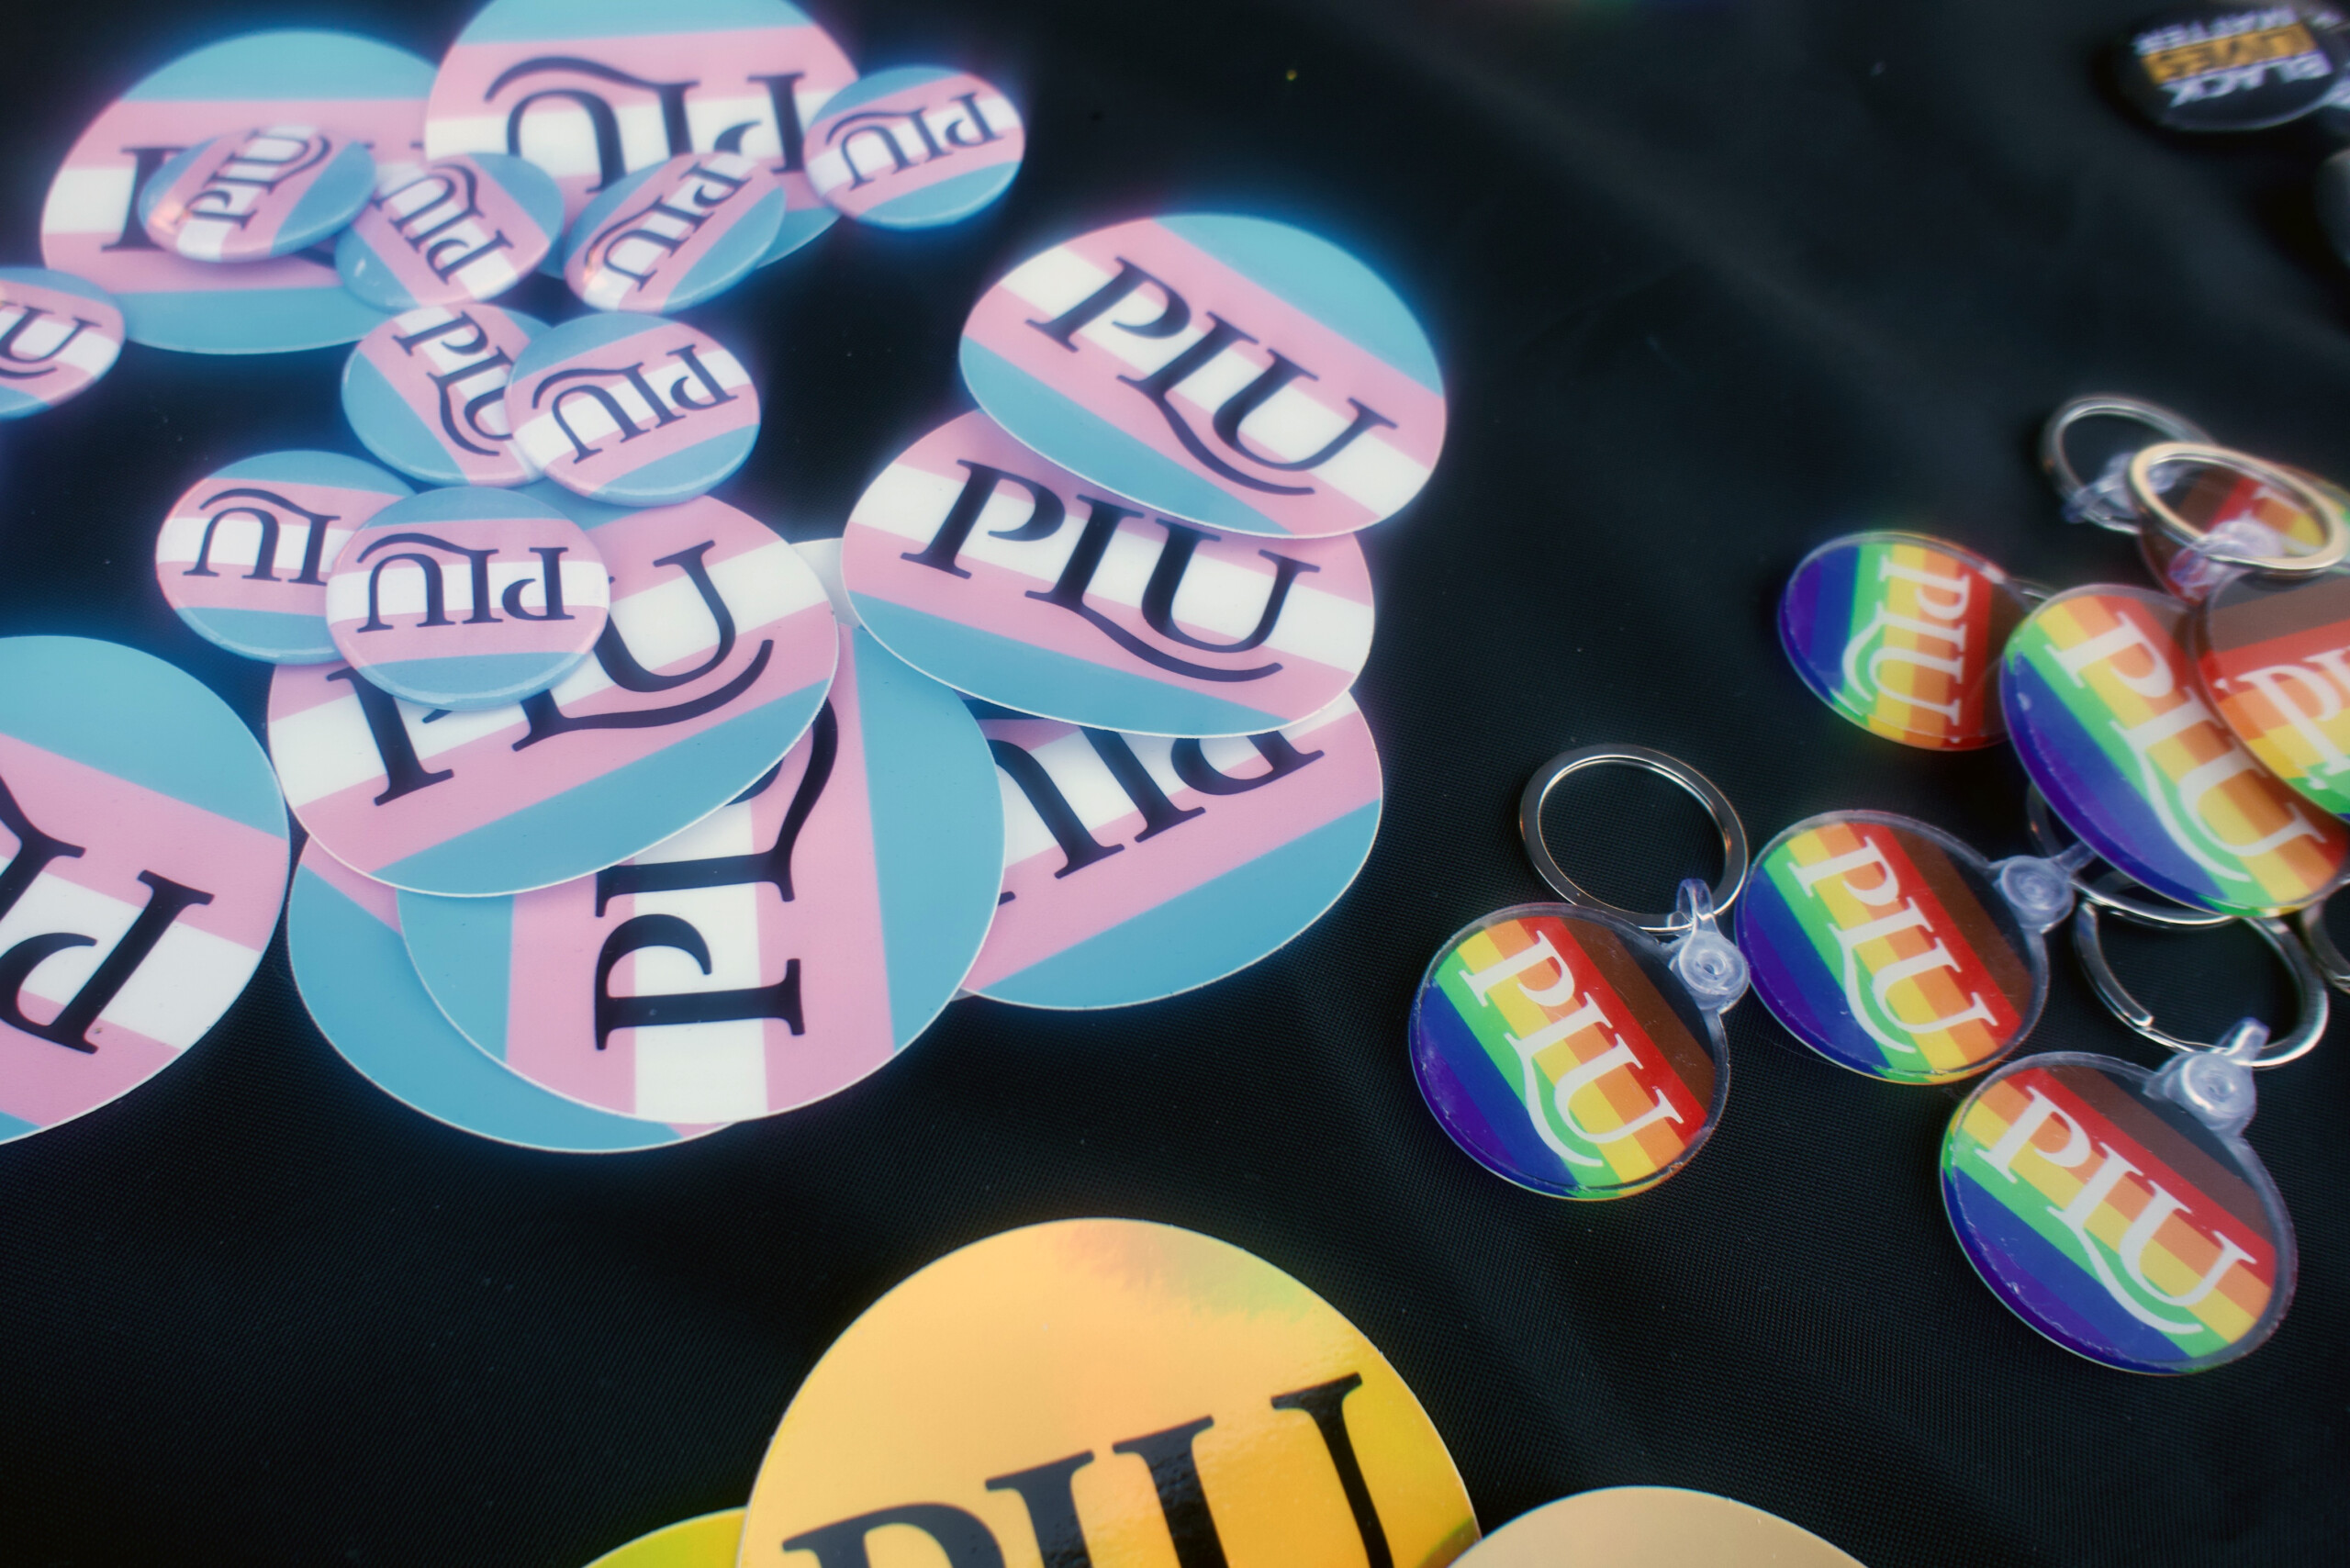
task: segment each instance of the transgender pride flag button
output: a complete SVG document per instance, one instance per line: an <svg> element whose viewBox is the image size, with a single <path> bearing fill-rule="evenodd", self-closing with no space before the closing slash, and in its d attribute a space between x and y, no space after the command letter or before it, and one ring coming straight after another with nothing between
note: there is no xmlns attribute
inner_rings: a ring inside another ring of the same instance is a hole
<svg viewBox="0 0 2350 1568"><path fill-rule="evenodd" d="M0 419L15 419L43 411L85 391L113 366L125 339L121 309L106 292L78 277L40 268L0 267Z"/></svg>
<svg viewBox="0 0 2350 1568"><path fill-rule="evenodd" d="M666 506L698 497L728 476L746 459L757 437L761 405L748 373L733 354L706 335L682 323L626 311L574 319L540 335L519 357L504 396L508 422L525 458L558 485L589 500L627 507Z"/></svg>
<svg viewBox="0 0 2350 1568"><path fill-rule="evenodd" d="M630 175L611 185L582 212L571 230L564 272L573 294L593 308L660 314L687 308L722 294L759 264L775 240L786 210L781 182L757 161L736 153L686 154Z"/></svg>
<svg viewBox="0 0 2350 1568"><path fill-rule="evenodd" d="M915 66L884 71L863 78L833 96L808 132L808 174L818 194L834 208L860 221L889 228L923 229L959 221L998 199L1012 184L1024 154L1024 127L1017 109L999 90L977 76L935 67Z"/></svg>
<svg viewBox="0 0 2350 1568"><path fill-rule="evenodd" d="M207 140L165 162L141 188L137 207L143 226L157 243L190 260L222 263L257 262L302 250L344 229L364 206L375 183L375 162L364 144L339 131L301 124L274 124Z"/></svg>

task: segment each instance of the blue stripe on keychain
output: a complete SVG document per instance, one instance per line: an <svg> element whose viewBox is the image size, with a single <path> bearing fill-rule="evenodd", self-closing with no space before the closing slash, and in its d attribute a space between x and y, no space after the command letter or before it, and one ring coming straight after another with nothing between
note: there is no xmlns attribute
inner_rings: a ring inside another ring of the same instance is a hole
<svg viewBox="0 0 2350 1568"><path fill-rule="evenodd" d="M2002 1254L2005 1268L2029 1273L2036 1288L2027 1299L2030 1318L2044 1317L2070 1341L2109 1346L2114 1354L2148 1371L2175 1367L2182 1357L2175 1342L2135 1320L2075 1261L1996 1198L1979 1189L1948 1205L1957 1210L1977 1238L1968 1245ZM1994 1291L2004 1298L2013 1294L2007 1285L1994 1284ZM1944 1176L1946 1186L1969 1180ZM2064 1282L2074 1288L2062 1292L2051 1282Z"/></svg>

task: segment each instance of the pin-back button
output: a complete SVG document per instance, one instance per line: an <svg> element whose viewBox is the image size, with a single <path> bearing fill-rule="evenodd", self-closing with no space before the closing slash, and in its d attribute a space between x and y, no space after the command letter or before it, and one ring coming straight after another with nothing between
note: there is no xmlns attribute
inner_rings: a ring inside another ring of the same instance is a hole
<svg viewBox="0 0 2350 1568"><path fill-rule="evenodd" d="M588 655L607 625L610 581L590 535L543 499L508 490L467 487L431 489L384 508L347 542L327 580L327 620L338 649L357 673L394 697L431 709L465 711L513 703L554 687Z"/></svg>
<svg viewBox="0 0 2350 1568"><path fill-rule="evenodd" d="M2165 13L2133 29L2123 41L2120 74L2124 94L2150 118L2171 129L2198 131L2251 130L2278 125L2310 113L2325 101L2345 56L2338 22L2322 20L2313 6L2264 4L2193 6Z"/></svg>
<svg viewBox="0 0 2350 1568"><path fill-rule="evenodd" d="M457 306L494 298L538 269L563 233L563 195L550 175L522 158L487 152L462 154L426 163L397 162L378 167L375 194L337 242L335 263L347 289L377 309L407 312L424 306Z"/></svg>
<svg viewBox="0 0 2350 1568"><path fill-rule="evenodd" d="M584 209L569 230L564 272L572 294L593 308L660 314L687 308L724 293L762 262L778 232L786 208L781 182L758 161L737 152L688 153L628 175L608 188Z"/></svg>
<svg viewBox="0 0 2350 1568"><path fill-rule="evenodd" d="M973 74L937 67L910 65L867 75L830 98L807 134L808 174L818 194L833 207L860 221L891 229L923 229L957 222L997 200L1013 183L1024 153L1024 126L1017 109L999 89Z"/></svg>
<svg viewBox="0 0 2350 1568"><path fill-rule="evenodd" d="M44 411L84 392L112 368L124 341L125 324L119 307L106 292L79 277L42 268L0 267L0 419L15 419Z"/></svg>
<svg viewBox="0 0 2350 1568"><path fill-rule="evenodd" d="M561 487L591 500L619 506L662 507L699 496L727 477L746 459L759 434L759 396L742 363L714 340L684 323L630 312L613 312L565 321L536 338L518 358L504 397L508 420L522 456Z"/></svg>
<svg viewBox="0 0 2350 1568"><path fill-rule="evenodd" d="M504 393L520 355L547 327L533 318L494 306L472 305L420 307L382 322L360 342L346 363L341 384L342 409L353 432L377 457L404 473L434 485L517 486L540 476L517 447L507 420Z"/></svg>
<svg viewBox="0 0 2350 1568"><path fill-rule="evenodd" d="M297 450L259 455L227 465L192 487L173 504L159 531L155 549L156 573L165 599L189 628L230 653L274 664L319 664L339 658L326 619L326 579L348 537L384 508L413 493L409 486L375 465L332 453Z"/></svg>
<svg viewBox="0 0 2350 1568"><path fill-rule="evenodd" d="M137 211L151 240L183 257L208 263L254 263L304 250L346 227L364 206L375 186L375 162L365 145L342 131L303 124L274 124L208 139L165 162L140 190Z"/></svg>

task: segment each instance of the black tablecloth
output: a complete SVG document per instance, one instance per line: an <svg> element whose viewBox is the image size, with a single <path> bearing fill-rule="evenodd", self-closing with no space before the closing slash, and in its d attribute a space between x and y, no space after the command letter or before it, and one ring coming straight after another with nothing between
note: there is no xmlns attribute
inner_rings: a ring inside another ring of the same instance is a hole
<svg viewBox="0 0 2350 1568"><path fill-rule="evenodd" d="M2126 389L2182 408L2235 443L2350 477L2350 281L2311 212L2316 129L2198 141L2150 129L2103 83L2098 57L2138 0L1884 6L1841 0L828 1L817 11L860 64L966 63L1026 104L1033 145L1012 196L979 220L925 238L841 228L701 317L761 377L767 425L750 465L722 492L798 539L836 532L865 481L908 440L962 404L952 349L967 306L1000 270L1054 238L1151 210L1220 208L1287 216L1347 244L1413 301L1438 346L1452 397L1449 447L1420 501L1366 537L1380 596L1378 641L1359 689L1389 770L1382 837L1360 882L1312 932L1256 969L1175 1002L1088 1015L959 1002L902 1060L830 1102L681 1148L612 1159L531 1154L450 1131L379 1093L321 1043L274 946L242 1000L188 1058L114 1106L0 1151L0 1562L573 1565L665 1521L742 1502L778 1417L815 1357L878 1294L934 1257L1003 1227L1107 1214L1180 1223L1248 1248L1312 1285L1381 1345L1430 1410L1489 1529L1563 1493L1630 1482L1696 1486L1774 1509L1882 1568L1915 1563L2337 1562L2350 1540L2350 1236L2340 1132L2350 1060L2340 1041L2264 1080L2253 1136L2298 1219L2300 1294L2274 1342L2237 1365L2177 1381L2108 1372L2043 1342L1980 1285L1948 1233L1932 1166L1956 1093L1866 1082L1801 1051L1750 1001L1731 1016L1736 1080L1719 1135L1676 1181L1625 1203L1561 1204L1505 1186L1456 1150L1421 1104L1404 1052L1406 1003L1436 944L1475 915L1540 893L1513 834L1516 791L1540 760L1573 743L1639 741L1710 773L1760 840L1805 813L1859 805L1921 815L1998 856L2024 848L2020 771L2008 751L1933 756L1864 735L1804 693L1773 635L1778 587L1811 543L1873 523L1928 527L2049 584L2143 580L2126 541L2064 524L2029 455L2037 421L2076 391ZM202 644L162 603L150 559L162 510L196 476L254 451L352 444L334 397L342 350L238 362L132 349L95 395L0 433L0 633L69 632L130 642L197 674L259 729L268 672ZM137 77L198 43L259 25L339 25L437 58L465 17L462 3L18 6L0 171L5 260L32 262L46 182L86 120ZM1620 900L1658 904L1705 850L1688 805L1624 784L1573 796L1554 821L1561 854ZM2116 941L2126 973L2188 1029L2288 1002L2243 933ZM2156 1057L2100 1011L2063 945L2037 1046Z"/></svg>

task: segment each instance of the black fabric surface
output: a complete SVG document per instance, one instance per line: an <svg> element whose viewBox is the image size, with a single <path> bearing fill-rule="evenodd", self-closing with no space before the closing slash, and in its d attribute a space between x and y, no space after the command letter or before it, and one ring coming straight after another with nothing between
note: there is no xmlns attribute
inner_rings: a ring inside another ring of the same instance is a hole
<svg viewBox="0 0 2350 1568"><path fill-rule="evenodd" d="M1370 535L1381 629L1359 691L1387 766L1387 815L1367 871L1328 918L1269 962L1181 1000L1088 1016L961 1002L902 1060L830 1102L686 1147L610 1159L522 1153L426 1121L361 1081L314 1033L275 946L242 1000L189 1058L114 1106L0 1150L0 1562L575 1565L661 1523L744 1501L773 1425L815 1358L880 1293L937 1255L1010 1226L1086 1214L1163 1219L1242 1245L1301 1278L1365 1329L1427 1406L1489 1529L1561 1494L1632 1482L1714 1490L1785 1515L1872 1564L2301 1563L2350 1561L2350 1181L2340 1154L2350 1062L2341 1040L2264 1079L2252 1132L2299 1224L2300 1293L2275 1341L2238 1365L2176 1381L2105 1371L2043 1342L1977 1282L1948 1233L1932 1167L1956 1093L1869 1083L1802 1052L1750 1001L1730 1017L1736 1077L1719 1135L1677 1180L1623 1203L1570 1206L1505 1186L1458 1152L1420 1103L1404 1053L1407 1001L1438 942L1479 913L1540 894L1513 834L1516 792L1539 761L1571 744L1636 740L1687 758L1736 801L1757 844L1799 815L1850 805L1918 814L1999 856L2026 846L2012 756L1931 756L1866 736L1807 696L1778 652L1771 616L1786 572L1830 534L1898 521L1946 534L2048 584L2143 580L2125 541L2064 524L2029 455L2038 420L2077 391L2135 391L2261 453L2350 477L2350 284L2310 210L2315 130L2196 141L2147 128L2104 85L2098 55L2139 0L1544 4L1538 0L827 0L815 9L859 64L967 63L1027 105L1032 151L1007 201L942 235L835 231L698 317L760 377L767 426L751 465L722 492L798 538L834 532L869 476L962 400L952 350L967 307L1002 269L1058 237L1153 210L1223 208L1289 217L1356 250L1413 302L1439 348L1452 398L1450 444L1424 498ZM196 673L259 729L268 673L202 644L162 603L150 550L165 506L212 466L286 445L352 451L334 395L343 350L243 362L132 349L96 394L0 432L0 633L69 632L129 642ZM12 87L0 109L0 254L31 263L50 174L107 99L185 49L253 26L341 25L438 58L464 5L88 3L12 7ZM1661 903L1706 844L1684 804L1628 786L1581 792L1551 825L1562 857L1618 898ZM2181 1027L2287 1004L2255 941L2117 936L2117 961ZM2099 1009L2063 946L2037 1046L2156 1058Z"/></svg>

